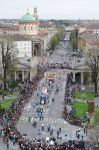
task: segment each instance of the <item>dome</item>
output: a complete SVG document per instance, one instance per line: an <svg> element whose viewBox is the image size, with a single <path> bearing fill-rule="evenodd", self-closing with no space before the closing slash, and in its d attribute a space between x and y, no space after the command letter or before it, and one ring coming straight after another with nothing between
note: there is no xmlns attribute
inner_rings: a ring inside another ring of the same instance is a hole
<svg viewBox="0 0 99 150"><path fill-rule="evenodd" d="M23 22L35 22L36 20L36 18L32 16L28 11L24 16L21 17L20 21Z"/></svg>

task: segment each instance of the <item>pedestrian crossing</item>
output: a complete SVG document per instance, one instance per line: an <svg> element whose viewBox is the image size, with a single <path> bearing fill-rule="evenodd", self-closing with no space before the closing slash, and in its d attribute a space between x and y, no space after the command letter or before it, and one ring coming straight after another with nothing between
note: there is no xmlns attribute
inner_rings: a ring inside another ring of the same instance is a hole
<svg viewBox="0 0 99 150"><path fill-rule="evenodd" d="M31 117L30 122L33 123L31 122L35 121L39 123L40 122L44 123L53 124L65 125L69 125L69 123L62 119L54 118L48 117L50 118L46 117L42 120L41 120L38 118ZM20 119L21 122L29 122L29 117L27 116L21 116Z"/></svg>

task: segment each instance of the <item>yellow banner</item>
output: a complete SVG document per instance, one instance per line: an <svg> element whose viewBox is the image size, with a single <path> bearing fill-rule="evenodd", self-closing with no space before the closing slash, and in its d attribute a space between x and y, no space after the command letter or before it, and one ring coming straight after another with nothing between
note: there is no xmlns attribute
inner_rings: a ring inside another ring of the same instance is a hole
<svg viewBox="0 0 99 150"><path fill-rule="evenodd" d="M56 77L56 73L54 72L50 72L47 74L47 78L51 79L49 78L55 78Z"/></svg>

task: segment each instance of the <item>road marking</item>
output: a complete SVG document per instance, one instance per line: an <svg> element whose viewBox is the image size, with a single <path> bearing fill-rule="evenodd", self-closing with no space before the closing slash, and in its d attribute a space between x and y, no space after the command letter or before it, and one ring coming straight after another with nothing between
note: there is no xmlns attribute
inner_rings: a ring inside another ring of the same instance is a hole
<svg viewBox="0 0 99 150"><path fill-rule="evenodd" d="M54 122L57 123L57 119L55 119Z"/></svg>
<svg viewBox="0 0 99 150"><path fill-rule="evenodd" d="M62 124L64 124L64 120L61 119L60 122Z"/></svg>
<svg viewBox="0 0 99 150"><path fill-rule="evenodd" d="M49 118L48 121L50 123L51 123L51 119L53 118Z"/></svg>
<svg viewBox="0 0 99 150"><path fill-rule="evenodd" d="M54 122L54 118L53 117L51 122L53 123Z"/></svg>
<svg viewBox="0 0 99 150"><path fill-rule="evenodd" d="M34 118L32 116L31 121L32 123Z"/></svg>
<svg viewBox="0 0 99 150"><path fill-rule="evenodd" d="M60 122L60 119L57 120L59 125Z"/></svg>
<svg viewBox="0 0 99 150"><path fill-rule="evenodd" d="M68 124L65 120L64 123L64 124Z"/></svg>
<svg viewBox="0 0 99 150"><path fill-rule="evenodd" d="M24 121L26 117L25 116L21 116L20 119L20 121Z"/></svg>
<svg viewBox="0 0 99 150"><path fill-rule="evenodd" d="M46 119L43 121L48 122L48 118L44 118Z"/></svg>
<svg viewBox="0 0 99 150"><path fill-rule="evenodd" d="M54 118L43 118L45 119L41 120L43 123L47 123L55 125L54 124L60 125L64 125L69 126L69 123L63 120L64 119L60 119L56 118L58 119ZM28 116L23 116L23 114L20 118L20 121L25 122L29 122L29 120ZM38 122L39 124L40 120L41 119L32 117L30 119L32 120L30 122L32 123L34 121Z"/></svg>
<svg viewBox="0 0 99 150"><path fill-rule="evenodd" d="M30 118L26 117L25 121L26 123L28 119L29 122L29 119Z"/></svg>

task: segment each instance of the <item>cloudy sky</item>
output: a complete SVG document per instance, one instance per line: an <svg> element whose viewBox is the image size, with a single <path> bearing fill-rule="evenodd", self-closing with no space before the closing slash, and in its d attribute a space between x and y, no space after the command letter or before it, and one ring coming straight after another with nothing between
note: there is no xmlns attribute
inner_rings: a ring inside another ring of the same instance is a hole
<svg viewBox="0 0 99 150"><path fill-rule="evenodd" d="M29 9L31 13L33 13L33 9L35 5L38 9L38 14L40 19L46 18L47 19L51 18L58 19L99 19L99 0L0 0L0 18L19 18L26 13L27 9Z"/></svg>

